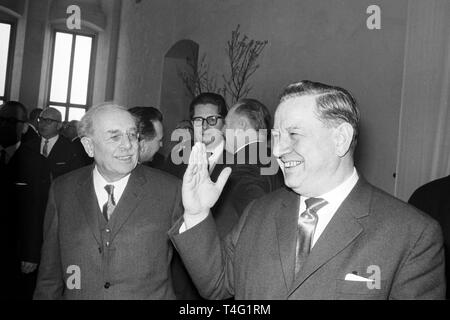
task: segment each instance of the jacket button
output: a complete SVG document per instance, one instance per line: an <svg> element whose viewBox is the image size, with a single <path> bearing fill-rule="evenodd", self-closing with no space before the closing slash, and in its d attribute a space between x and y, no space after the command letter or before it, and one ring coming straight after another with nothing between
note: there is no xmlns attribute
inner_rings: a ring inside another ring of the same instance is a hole
<svg viewBox="0 0 450 320"><path fill-rule="evenodd" d="M104 288L107 289L109 288L111 284L108 282L107 281L104 285Z"/></svg>
<svg viewBox="0 0 450 320"><path fill-rule="evenodd" d="M110 229L108 227L105 231L107 232L105 233L109 233L110 231Z"/></svg>

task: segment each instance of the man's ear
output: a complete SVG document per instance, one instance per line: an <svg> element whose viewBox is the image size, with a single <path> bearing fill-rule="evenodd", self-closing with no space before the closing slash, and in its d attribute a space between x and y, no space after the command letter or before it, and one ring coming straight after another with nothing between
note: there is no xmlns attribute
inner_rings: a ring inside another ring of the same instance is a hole
<svg viewBox="0 0 450 320"><path fill-rule="evenodd" d="M353 137L354 131L353 127L348 123L344 122L340 124L334 129L334 131L335 147L336 153L339 157L344 157L350 149L351 142Z"/></svg>
<svg viewBox="0 0 450 320"><path fill-rule="evenodd" d="M93 143L91 138L87 137L82 137L81 140L81 142L85 150L89 157L94 157L94 148Z"/></svg>

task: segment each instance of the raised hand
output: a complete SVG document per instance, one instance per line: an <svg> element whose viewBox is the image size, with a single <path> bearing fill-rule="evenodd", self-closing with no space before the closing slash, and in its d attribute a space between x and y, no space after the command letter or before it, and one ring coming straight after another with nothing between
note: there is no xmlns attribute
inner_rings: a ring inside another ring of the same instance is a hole
<svg viewBox="0 0 450 320"><path fill-rule="evenodd" d="M190 215L207 214L212 206L216 203L231 172L231 168L225 168L220 174L216 183L211 181L208 171L208 164L205 144L198 142L193 147L189 159L189 163L183 178L182 191L182 198L185 211L185 215Z"/></svg>

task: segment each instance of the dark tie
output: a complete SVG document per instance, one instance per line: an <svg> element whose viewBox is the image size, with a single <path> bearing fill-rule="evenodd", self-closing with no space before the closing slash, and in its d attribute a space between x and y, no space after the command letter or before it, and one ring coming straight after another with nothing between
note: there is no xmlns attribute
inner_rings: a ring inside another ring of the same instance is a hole
<svg viewBox="0 0 450 320"><path fill-rule="evenodd" d="M103 209L102 211L104 218L105 216L106 221L108 221L110 217L116 206L116 204L114 198L114 185L105 185L105 187L104 187L108 194L108 198L107 202L103 205Z"/></svg>
<svg viewBox="0 0 450 320"><path fill-rule="evenodd" d="M324 207L328 202L323 199L319 198L310 198L306 200L305 199L306 209L302 214L301 212L298 223L298 228L296 248L295 275L297 275L309 254L311 247L313 237L318 220L317 211Z"/></svg>
<svg viewBox="0 0 450 320"><path fill-rule="evenodd" d="M42 153L43 156L46 157L48 156L48 139L45 139Z"/></svg>

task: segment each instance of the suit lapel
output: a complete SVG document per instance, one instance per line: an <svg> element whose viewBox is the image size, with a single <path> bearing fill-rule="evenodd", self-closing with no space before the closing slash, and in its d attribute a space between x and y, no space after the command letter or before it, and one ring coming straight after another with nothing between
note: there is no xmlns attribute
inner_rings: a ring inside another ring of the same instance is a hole
<svg viewBox="0 0 450 320"><path fill-rule="evenodd" d="M299 195L292 191L286 190L284 194L284 198L279 205L278 212L273 216L276 220L276 227L278 244L281 262L287 290L291 287L294 275L295 253L295 244L299 206Z"/></svg>
<svg viewBox="0 0 450 320"><path fill-rule="evenodd" d="M96 241L101 247L101 239L99 227L98 215L98 211L100 210L97 199L94 187L92 174L93 167L91 164L80 177L78 187L76 191L76 195L82 207L88 224L93 234Z"/></svg>
<svg viewBox="0 0 450 320"><path fill-rule="evenodd" d="M113 240L123 225L128 219L132 213L139 203L141 198L145 195L143 186L146 182L145 176L142 171L143 169L141 165L138 165L132 172L126 187L112 215L113 225L112 231L111 240Z"/></svg>
<svg viewBox="0 0 450 320"><path fill-rule="evenodd" d="M294 281L289 293L291 294L307 279L317 270L340 252L356 239L363 230L363 228L357 219L368 215L369 211L371 195L371 188L364 179L360 177L355 187L341 205L314 246L300 273Z"/></svg>

